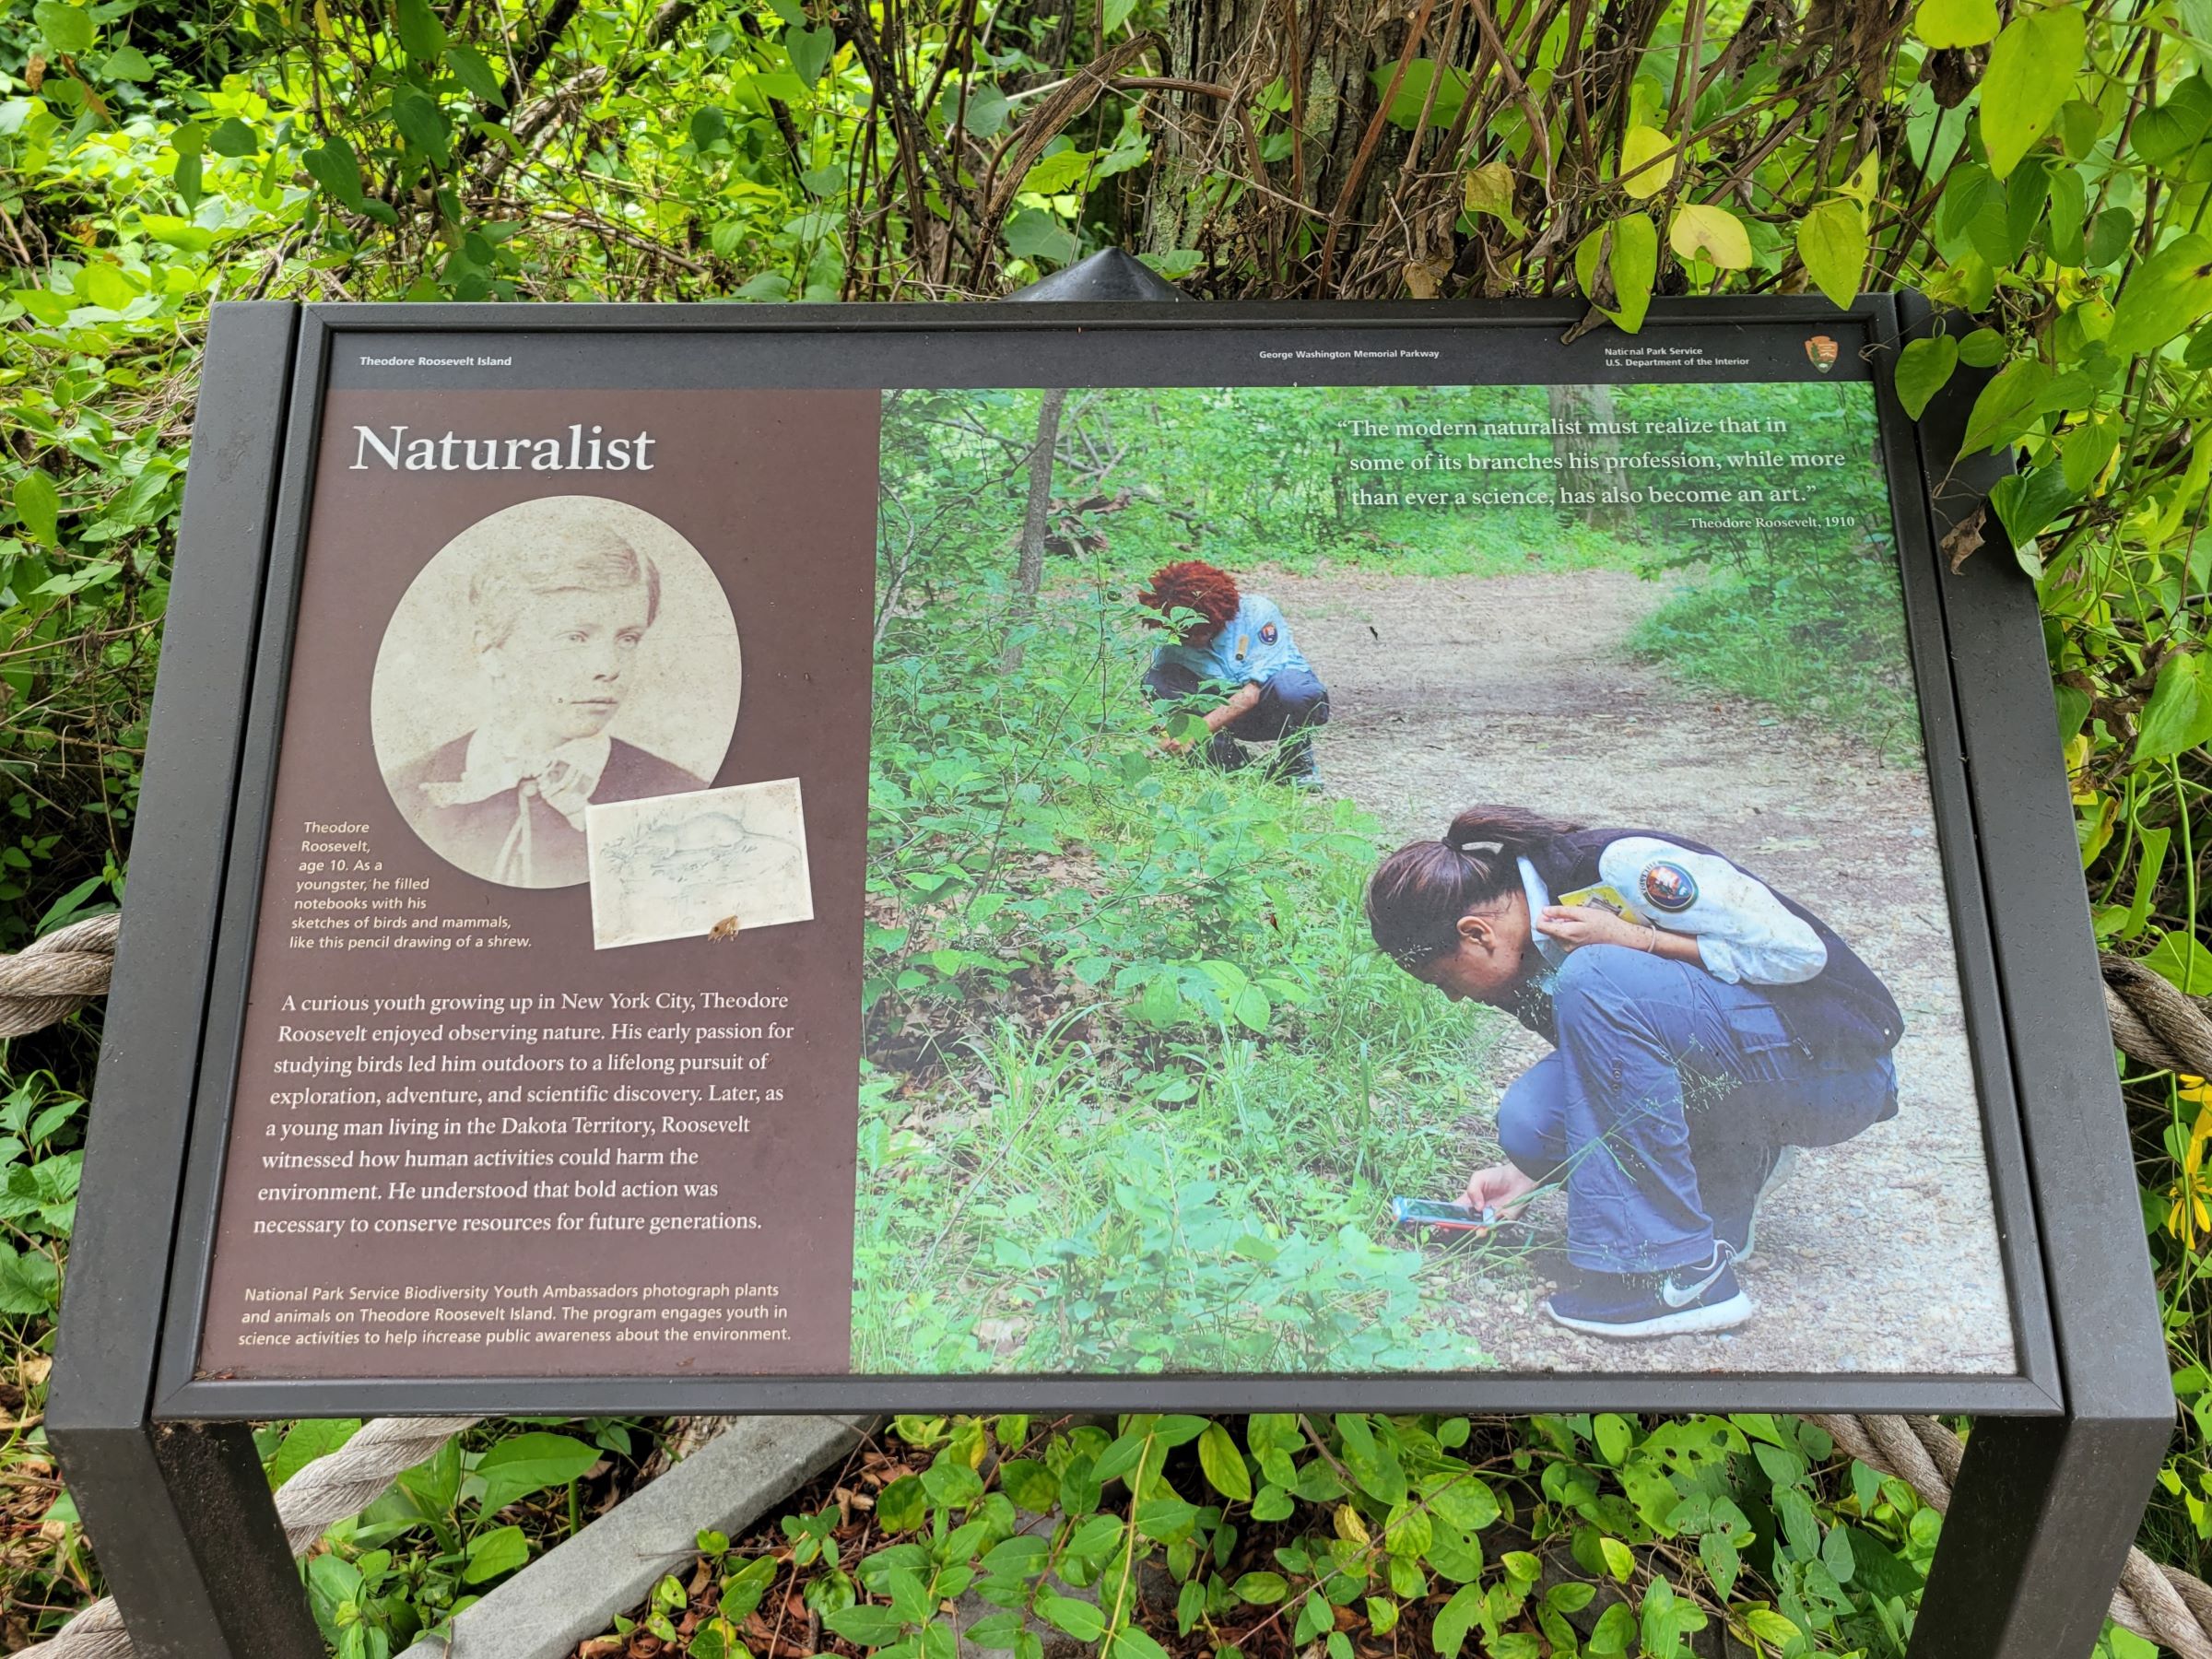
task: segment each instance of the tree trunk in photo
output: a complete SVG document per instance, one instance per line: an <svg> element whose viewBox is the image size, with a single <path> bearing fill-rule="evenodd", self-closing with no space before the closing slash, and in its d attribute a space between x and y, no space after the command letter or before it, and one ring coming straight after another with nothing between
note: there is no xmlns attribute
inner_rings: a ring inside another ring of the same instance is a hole
<svg viewBox="0 0 2212 1659"><path fill-rule="evenodd" d="M1041 394L1035 442L1029 458L1029 491L1020 536L1015 594L1010 610L1008 639L1002 656L1001 669L1009 673L1019 667L1024 653L1018 634L1035 617L1041 579L1056 447L1063 408L1067 395L1066 389L1047 389Z"/></svg>
<svg viewBox="0 0 2212 1659"><path fill-rule="evenodd" d="M1547 388L1549 416L1555 423L1570 423L1582 429L1576 433L1553 432L1553 452L1561 467L1559 477L1563 486L1600 493L1625 481L1618 465L1621 452L1619 434L1611 430L1593 431L1592 427L1613 427L1618 420L1613 388L1604 385L1554 385ZM1594 529L1613 532L1625 528L1632 516L1626 503L1597 501L1583 506L1561 508L1561 515Z"/></svg>

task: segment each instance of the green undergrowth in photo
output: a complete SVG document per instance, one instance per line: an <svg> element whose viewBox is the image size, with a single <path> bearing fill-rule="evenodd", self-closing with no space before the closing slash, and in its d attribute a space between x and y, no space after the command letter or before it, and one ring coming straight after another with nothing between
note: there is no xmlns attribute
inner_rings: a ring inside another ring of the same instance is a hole
<svg viewBox="0 0 2212 1659"><path fill-rule="evenodd" d="M1440 1329L1423 1299L1424 1257L1388 1222L1390 1195L1454 1191L1472 1152L1464 1128L1490 1026L1427 992L1371 949L1359 906L1378 833L1358 808L1271 781L1259 765L1226 774L1159 750L1154 713L1136 686L1146 643L1128 602L1104 580L1048 594L1047 617L1015 630L1021 661L1008 667L1005 592L981 577L967 595L888 631L877 678L853 1352L861 1371L1364 1370L1481 1365L1484 1356Z"/></svg>
<svg viewBox="0 0 2212 1659"><path fill-rule="evenodd" d="M1668 508L1657 515L1663 527L1640 569L1669 583L1668 596L1631 633L1630 648L1690 685L1708 687L1862 740L1891 765L1916 764L1921 756L1921 723L1908 650L1893 506L1884 486L1871 387L1862 384L1814 384L1735 388L1789 429L1771 441L1773 448L1848 462L1795 468L1771 481L1787 500L1724 509ZM1684 388L1640 389L1681 406Z"/></svg>

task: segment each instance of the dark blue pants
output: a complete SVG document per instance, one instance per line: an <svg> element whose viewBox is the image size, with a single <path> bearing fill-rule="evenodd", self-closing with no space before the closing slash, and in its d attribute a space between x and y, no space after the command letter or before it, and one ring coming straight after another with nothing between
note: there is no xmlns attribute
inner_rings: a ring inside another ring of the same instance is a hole
<svg viewBox="0 0 2212 1659"><path fill-rule="evenodd" d="M1326 724L1331 716L1327 689L1310 670L1286 667L1262 686L1258 704L1216 733L1206 756L1216 764L1232 770L1248 762L1237 740L1277 743ZM1208 684L1182 665L1154 664L1143 677L1143 687L1154 700L1177 700L1201 694ZM1299 745L1304 767L1312 766L1305 744Z"/></svg>
<svg viewBox="0 0 2212 1659"><path fill-rule="evenodd" d="M1557 971L1553 991L1558 1048L1509 1086L1499 1112L1499 1136L1507 1155L1525 1174L1547 1181L1564 1171L1568 1198L1568 1254L1577 1267L1614 1274L1655 1272L1710 1260L1715 1218L1747 1212L1783 1147L1838 1145L1894 1112L1896 1077L1889 1057L1846 1059L1805 1053L1791 1038L1772 1003L1755 986L1725 983L1699 968L1620 946L1590 946L1573 951Z"/></svg>

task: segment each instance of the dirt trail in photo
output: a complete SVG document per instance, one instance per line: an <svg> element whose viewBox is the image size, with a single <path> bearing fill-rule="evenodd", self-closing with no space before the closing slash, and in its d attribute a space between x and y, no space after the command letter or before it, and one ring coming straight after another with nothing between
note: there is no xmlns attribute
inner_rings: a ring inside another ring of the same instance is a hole
<svg viewBox="0 0 2212 1659"><path fill-rule="evenodd" d="M1514 803L1584 823L1675 830L1719 848L1822 914L1889 984L1904 1013L1900 1115L1839 1147L1806 1152L1761 1212L1758 1259L1739 1274L1759 1311L1747 1326L1721 1335L1622 1344L1561 1330L1539 1312L1550 1284L1541 1265L1447 1267L1440 1286L1475 1345L1508 1370L2012 1371L2014 1361L1979 1119L1959 1012L1956 968L1924 777L1917 769L1884 764L1867 746L1731 697L1686 686L1626 656L1626 639L1664 592L1623 571L1434 580L1360 574L1254 579L1290 618L1300 644L1331 688L1335 716L1319 747L1327 791L1353 798L1381 819L1392 841L1439 834L1456 807L1477 802ZM1497 1089L1547 1049L1503 1016L1492 1076L1471 1080L1465 1165L1490 1159ZM1551 1196L1535 1211L1538 1246L1559 1243L1564 1203Z"/></svg>

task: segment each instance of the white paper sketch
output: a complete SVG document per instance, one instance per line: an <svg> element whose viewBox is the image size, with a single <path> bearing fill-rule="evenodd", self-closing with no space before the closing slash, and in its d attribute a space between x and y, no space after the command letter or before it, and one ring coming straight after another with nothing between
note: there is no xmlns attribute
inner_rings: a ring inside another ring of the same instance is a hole
<svg viewBox="0 0 2212 1659"><path fill-rule="evenodd" d="M813 912L799 779L794 778L589 806L586 816L594 947L601 949L671 939L740 935L759 927L811 920Z"/></svg>

